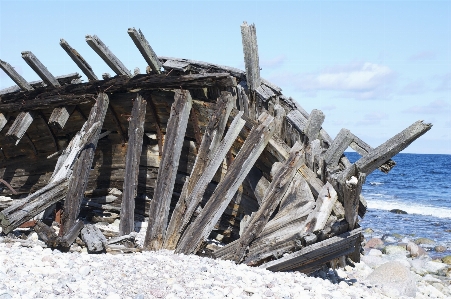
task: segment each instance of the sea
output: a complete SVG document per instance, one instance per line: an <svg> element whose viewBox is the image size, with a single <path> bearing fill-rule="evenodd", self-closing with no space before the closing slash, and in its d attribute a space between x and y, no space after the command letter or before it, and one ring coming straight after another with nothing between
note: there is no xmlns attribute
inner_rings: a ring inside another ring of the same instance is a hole
<svg viewBox="0 0 451 299"><path fill-rule="evenodd" d="M361 227L372 233L364 235L368 237L382 237L393 236L407 238L414 240L421 237L429 238L435 241L434 245L425 245L430 252L435 245L441 245L448 247L447 252L441 254L451 254L451 155L431 154L415 154L401 153L392 158L397 164L388 174L383 173L377 169L367 177L361 193L367 201L368 207L366 215L360 222ZM344 153L352 163L360 158L359 154L352 152ZM400 208L408 214L396 214L389 211Z"/></svg>

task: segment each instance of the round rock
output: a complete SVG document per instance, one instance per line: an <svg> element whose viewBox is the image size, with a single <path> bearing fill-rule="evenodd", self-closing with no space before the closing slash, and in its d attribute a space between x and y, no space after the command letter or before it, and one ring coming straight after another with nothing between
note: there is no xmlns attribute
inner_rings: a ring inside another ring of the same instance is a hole
<svg viewBox="0 0 451 299"><path fill-rule="evenodd" d="M399 296L404 296L415 297L417 289L416 285L415 278L407 268L399 262L395 261L391 261L384 264L375 269L367 278L370 283L374 285L380 285L386 294L394 295L393 293L397 292Z"/></svg>

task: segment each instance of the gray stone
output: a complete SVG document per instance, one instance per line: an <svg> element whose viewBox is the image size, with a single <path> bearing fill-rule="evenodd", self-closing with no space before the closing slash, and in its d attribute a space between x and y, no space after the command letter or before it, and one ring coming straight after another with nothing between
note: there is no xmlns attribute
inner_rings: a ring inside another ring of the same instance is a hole
<svg viewBox="0 0 451 299"><path fill-rule="evenodd" d="M435 244L435 241L432 240L428 238L419 238L414 241L417 245L423 244L427 244L430 245Z"/></svg>
<svg viewBox="0 0 451 299"><path fill-rule="evenodd" d="M412 257L416 257L423 256L427 255L427 252L420 246L412 242L408 242L406 247Z"/></svg>
<svg viewBox="0 0 451 299"><path fill-rule="evenodd" d="M435 245L434 250L437 252L443 252L447 250L448 249L444 246L440 245L436 246Z"/></svg>
<svg viewBox="0 0 451 299"><path fill-rule="evenodd" d="M396 245L388 245L383 249L383 253L387 254L388 255L402 255L406 256L409 254L405 247Z"/></svg>
<svg viewBox="0 0 451 299"><path fill-rule="evenodd" d="M415 297L417 289L415 279L409 270L399 262L394 261L392 262L388 262L380 266L373 271L367 278L370 283L374 285L378 285L382 286L383 291L389 296L393 296L392 292L395 291L401 296Z"/></svg>
<svg viewBox="0 0 451 299"><path fill-rule="evenodd" d="M434 274L444 274L448 268L448 265L444 263L432 261L429 261L424 264L424 269L428 272Z"/></svg>

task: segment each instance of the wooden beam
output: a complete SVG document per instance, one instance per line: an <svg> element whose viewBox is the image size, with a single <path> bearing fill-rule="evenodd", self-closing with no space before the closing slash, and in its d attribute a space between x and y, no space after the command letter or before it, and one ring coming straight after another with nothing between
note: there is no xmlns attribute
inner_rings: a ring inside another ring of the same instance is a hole
<svg viewBox="0 0 451 299"><path fill-rule="evenodd" d="M72 106L68 106L58 107L53 110L48 122L48 124L59 129L63 129L68 119L72 113L74 111L75 107L73 104Z"/></svg>
<svg viewBox="0 0 451 299"><path fill-rule="evenodd" d="M63 39L61 39L60 42L61 47L63 48L70 57L77 65L90 81L98 80L97 76L96 76L91 67L79 53L78 51L77 51L73 48Z"/></svg>
<svg viewBox="0 0 451 299"><path fill-rule="evenodd" d="M253 167L249 172L247 176L246 175L246 180L249 184L259 205L261 205L263 201L266 191L270 184L270 182L264 177L262 172L257 168Z"/></svg>
<svg viewBox="0 0 451 299"><path fill-rule="evenodd" d="M357 229L314 244L304 248L299 251L287 255L277 260L272 261L262 265L260 267L274 272L283 271L299 271L305 273L310 273L316 270L329 261L340 256L349 254L355 251L356 244L356 240L361 238L361 229Z"/></svg>
<svg viewBox="0 0 451 299"><path fill-rule="evenodd" d="M350 145L349 146L358 153L362 156L365 156L369 152L373 150L373 148L355 135L353 135L353 139ZM386 161L378 169L384 173L388 173L396 164L396 162L391 159L390 159Z"/></svg>
<svg viewBox="0 0 451 299"><path fill-rule="evenodd" d="M411 144L415 140L424 134L431 129L432 125L433 124L423 123L423 121L417 121L410 126L387 141L381 145L371 151L366 155L362 157L355 163L357 167L359 172L369 174L378 168L388 160L397 154Z"/></svg>
<svg viewBox="0 0 451 299"><path fill-rule="evenodd" d="M13 123L10 127L6 135L7 136L12 139L15 143L17 145L22 138L33 121L36 114L35 112L20 112L17 116Z"/></svg>
<svg viewBox="0 0 451 299"><path fill-rule="evenodd" d="M97 53L114 72L118 75L122 75L132 77L132 75L128 68L126 68L124 64L117 58L99 38L95 35L91 36L92 35L86 35L86 41L91 48Z"/></svg>
<svg viewBox="0 0 451 299"><path fill-rule="evenodd" d="M7 123L9 118L9 114L5 115L2 113L0 113L0 130L1 132Z"/></svg>
<svg viewBox="0 0 451 299"><path fill-rule="evenodd" d="M79 213L81 204L84 196L94 155L95 148L96 148L98 139L108 106L109 102L108 96L104 93L100 93L97 98L96 103L92 109L88 118L84 126L84 130L87 131L97 123L98 124L96 129L88 139L89 145L82 150L73 168L73 172L69 182L68 192L64 204L64 211L62 219L62 223L63 237L67 234L74 225Z"/></svg>
<svg viewBox="0 0 451 299"><path fill-rule="evenodd" d="M307 219L307 224L305 228L305 233L312 232L317 232L323 229L327 221L338 198L337 193L331 184L328 181L323 187L319 193L316 201L316 205L315 210L311 213Z"/></svg>
<svg viewBox="0 0 451 299"><path fill-rule="evenodd" d="M165 141L163 149L163 154L158 171L157 183L154 192L153 199L150 204L149 220L144 243L145 248L151 250L157 250L162 248L165 236L166 227L168 223L169 211L172 195L180 157L182 144L184 139L192 103L192 99L190 93L184 90L175 90L174 102L171 108L170 116L168 121Z"/></svg>
<svg viewBox="0 0 451 299"><path fill-rule="evenodd" d="M186 180L182 190L182 193L177 203L168 226L164 243L164 247L173 251L187 223L190 219L191 215L188 216L186 212L189 205L194 205L188 199L193 191L194 187L198 184L199 180L204 173L207 167L211 162L219 146L225 130L230 113L233 107L233 103L236 99L228 92L222 92L217 101L215 110L209 119L208 125L202 138L201 144L193 167L191 173L190 177ZM199 198L193 198L197 202ZM211 171L215 172L217 168ZM194 207L196 209L197 203Z"/></svg>
<svg viewBox="0 0 451 299"><path fill-rule="evenodd" d="M159 74L161 73L162 64L144 36L140 29L138 32L135 28L129 28L128 31L129 36L130 36L143 57L154 73Z"/></svg>
<svg viewBox="0 0 451 299"><path fill-rule="evenodd" d="M366 174L358 172L355 163L351 167L344 171L339 182L340 187L343 193L343 201L345 213L345 218L349 225L349 229L353 229L358 221L358 212L360 196L361 191L366 179Z"/></svg>
<svg viewBox="0 0 451 299"><path fill-rule="evenodd" d="M185 89L204 88L209 86L228 87L232 87L236 86L236 79L227 73L210 73L206 74L197 74L177 76L155 75L138 75L132 78L120 76L104 81L89 82L75 85L68 85L53 89L52 88L36 91L36 90L25 93L12 93L1 96L0 111L5 112L10 112L34 110L60 106L87 103L97 96L99 90L107 90L112 93L119 91L124 92L128 91L130 92L140 90L143 92L147 90L170 89L183 87L181 88Z"/></svg>
<svg viewBox="0 0 451 299"><path fill-rule="evenodd" d="M311 142L319 137L320 130L325 118L325 116L323 112L319 110L315 109L313 109L308 119L305 130L304 132L310 142Z"/></svg>
<svg viewBox="0 0 451 299"><path fill-rule="evenodd" d="M25 51L21 53L23 58L26 62L38 75L46 84L55 88L61 86L59 82L38 59L31 51Z"/></svg>
<svg viewBox="0 0 451 299"><path fill-rule="evenodd" d="M147 103L139 94L134 101L129 124L128 135L129 137L126 156L125 173L122 196L119 232L121 236L130 234L134 229L134 220L135 198L137 194L138 177L140 157L141 156L143 140L145 116L146 112L146 105Z"/></svg>
<svg viewBox="0 0 451 299"><path fill-rule="evenodd" d="M331 169L335 168L344 152L348 148L351 143L353 139L353 134L349 130L342 128L330 146L327 150L324 155L324 159L327 166Z"/></svg>
<svg viewBox="0 0 451 299"><path fill-rule="evenodd" d="M277 207L287 191L299 167L304 161L304 151L302 143L297 142L290 151L289 157L278 170L266 192L262 204L256 213L253 214L249 223L235 246L231 259L237 263L240 263L243 259L246 253L247 248L252 241L260 234L268 222L270 217Z"/></svg>
<svg viewBox="0 0 451 299"><path fill-rule="evenodd" d="M196 252L199 248L201 244L208 236L221 216L241 184L274 133L274 118L266 113L263 113L259 118L259 124L253 127L242 147L226 174L224 178L218 185L214 192L205 206L194 222L190 224L182 236L176 249L177 253L191 254Z"/></svg>
<svg viewBox="0 0 451 299"><path fill-rule="evenodd" d="M16 70L8 63L4 61L0 60L0 68L18 85L22 90L29 91L35 89L19 74L18 74Z"/></svg>
<svg viewBox="0 0 451 299"><path fill-rule="evenodd" d="M257 40L256 33L256 29L254 24L249 25L245 22L241 26L241 30L243 49L245 65L246 73L247 84L250 90L256 90L261 85L259 61Z"/></svg>

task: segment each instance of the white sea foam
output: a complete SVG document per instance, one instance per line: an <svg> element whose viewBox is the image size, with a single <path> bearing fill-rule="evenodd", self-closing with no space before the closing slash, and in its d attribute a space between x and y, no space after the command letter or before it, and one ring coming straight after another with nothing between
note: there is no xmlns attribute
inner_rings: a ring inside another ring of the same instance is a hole
<svg viewBox="0 0 451 299"><path fill-rule="evenodd" d="M451 209L446 207L429 206L416 203L409 203L407 206L405 202L390 201L386 200L371 199L367 199L369 209L374 209L387 210L389 211L393 209L399 209L405 211L409 214L428 215L440 218L451 218Z"/></svg>

